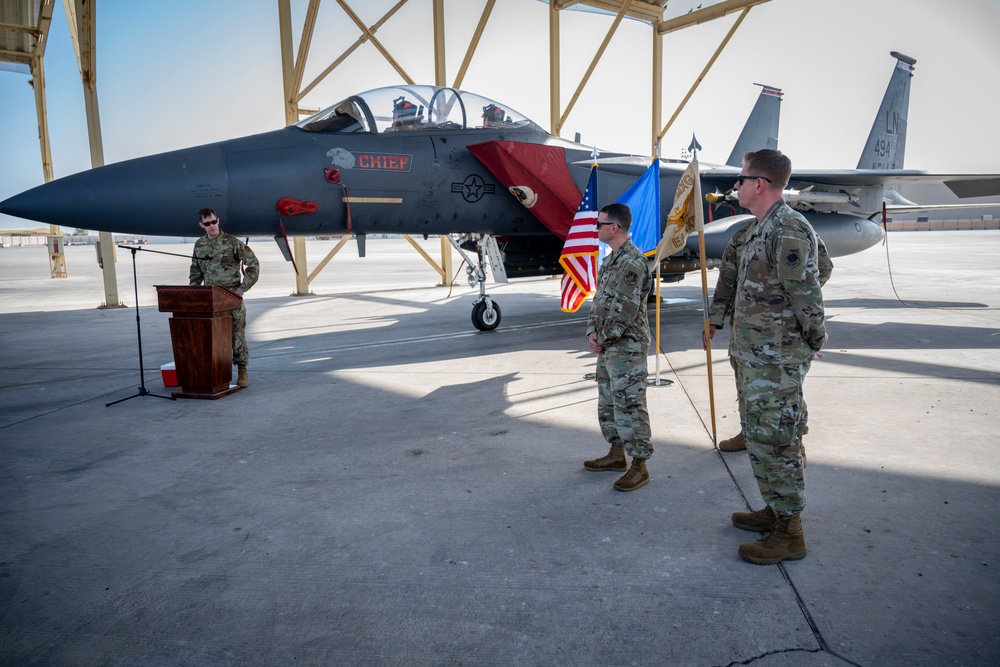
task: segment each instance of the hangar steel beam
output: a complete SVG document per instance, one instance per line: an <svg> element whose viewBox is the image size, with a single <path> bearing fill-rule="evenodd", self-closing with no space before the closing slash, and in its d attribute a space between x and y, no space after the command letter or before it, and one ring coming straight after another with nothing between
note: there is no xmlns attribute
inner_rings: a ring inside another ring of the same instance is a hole
<svg viewBox="0 0 1000 667"><path fill-rule="evenodd" d="M83 88L92 166L96 168L105 165L97 91L97 73L95 15L95 0L62 0L78 62ZM105 300L99 308L112 308L125 307L119 298L115 265L116 253L113 236L110 232L99 232Z"/></svg>
<svg viewBox="0 0 1000 667"><path fill-rule="evenodd" d="M748 10L753 7L767 2L770 0L723 0L723 1L670 20L657 22L656 27L657 33L662 35L723 17L740 10Z"/></svg>
<svg viewBox="0 0 1000 667"><path fill-rule="evenodd" d="M558 119L558 124L554 132L557 135L561 133L562 128L593 72L603 55L607 47L632 4L635 0L624 0L619 9L614 21L608 31L602 43L598 49L589 67L583 76L566 109Z"/></svg>
<svg viewBox="0 0 1000 667"><path fill-rule="evenodd" d="M661 139L658 133L662 122L662 85L663 75L662 70L663 36L653 29L652 34L652 50L651 109L651 153L656 158L661 157Z"/></svg>
<svg viewBox="0 0 1000 667"><path fill-rule="evenodd" d="M440 86L447 86L445 36L444 0L432 0L434 57L435 85ZM452 274L453 265L450 242L446 236L439 237L441 257L441 281L438 286L449 286L448 277ZM420 252L431 265L435 265L431 258L424 253L416 242L407 236L407 240Z"/></svg>
<svg viewBox="0 0 1000 667"><path fill-rule="evenodd" d="M48 40L48 34L51 22L54 4L50 2L41 5L38 20L37 29L29 32L35 39L35 45L30 58L30 63L39 129L39 139L42 158L43 177L46 183L51 182L54 178L51 154L51 146L47 120L47 107L45 93L44 55ZM61 234L61 228L57 225L50 225L50 231Z"/></svg>
<svg viewBox="0 0 1000 667"><path fill-rule="evenodd" d="M645 1L641 1L627 8L626 16L648 23L652 23L662 19L664 8L663 3L658 4ZM581 4L614 14L621 10L623 3L627 0L552 0L558 10L568 9L577 4Z"/></svg>
<svg viewBox="0 0 1000 667"><path fill-rule="evenodd" d="M650 24L653 29L651 130L653 155L660 157L662 139L751 8L769 0L725 0L674 19L663 21L666 3L643 0L549 0L550 116L550 131L558 136L624 17L628 16ZM292 53L290 0L278 0L282 46L286 123L295 123L304 111L299 102L363 43L370 41L406 83L413 83L412 79L375 36L375 32L409 0L400 0L375 24L367 27L352 9L348 0L336 0L340 7L362 32L361 36L314 80L303 88L301 84L320 0L310 0L297 58ZM693 25L710 21L741 10L742 14L714 54L666 126L660 129L662 118L662 35ZM614 21L565 110L561 108L560 38L559 11L581 4L616 14ZM444 0L431 0L433 15L434 76L436 85L446 85ZM309 283L341 247L336 247L310 276L306 262L304 239L295 237L295 253L300 273L297 277L297 293L307 293ZM453 85L460 87L496 0L487 0L483 12ZM424 257L441 276L450 274L450 246L442 239L442 269L428 257Z"/></svg>
<svg viewBox="0 0 1000 667"><path fill-rule="evenodd" d="M368 33L364 33L342 54L336 59L319 75L309 84L298 93L299 100L310 92L360 46L368 41ZM369 28L369 32L373 34L394 14L409 0L399 0L381 19Z"/></svg>
<svg viewBox="0 0 1000 667"><path fill-rule="evenodd" d="M711 68L751 8L770 0L724 0L673 19L663 20L667 2L652 2L641 0L549 0L550 116L550 132L559 136L572 109L623 17L627 16L650 24L653 30L652 56L651 153L657 157L661 156L662 139ZM661 129L662 116L663 36L671 32L717 19L738 11L742 12L666 125ZM560 50L559 12L579 4L616 14L614 22L565 111L561 109Z"/></svg>
<svg viewBox="0 0 1000 667"><path fill-rule="evenodd" d="M35 2L10 3L6 13L7 17L13 20L21 19L20 23L0 22L0 31L21 33L8 41L13 48L0 50L0 61L27 66L31 76L30 84L33 90L38 128L39 144L44 182L54 181L51 152L51 144L47 121L47 106L45 92L44 54L46 49L54 6L53 1L37 4L38 14L34 15ZM48 233L49 239L50 278L67 278L64 250L62 244L51 240L63 236L60 225L50 224Z"/></svg>
<svg viewBox="0 0 1000 667"><path fill-rule="evenodd" d="M496 0L487 0L480 18L469 45L465 56L454 81L452 88L460 88L472 58L477 48L483 32L494 7Z"/></svg>
<svg viewBox="0 0 1000 667"><path fill-rule="evenodd" d="M709 71L716 61L718 57L727 45L749 12L751 7L748 6L743 9L741 14L734 23L689 90L674 112L670 119L654 139L654 144L659 144L678 116L684 108L691 97L700 85Z"/></svg>
<svg viewBox="0 0 1000 667"><path fill-rule="evenodd" d="M338 4L362 31L362 37L304 89L300 89L321 0L310 0L296 57L292 57L292 36L290 0L279 0L279 28L281 45L285 116L287 125L297 122L303 110L300 105L301 98L311 90L364 41L371 41L383 56L407 82L414 83L409 76L375 37L374 32L408 0L401 0L371 27L366 27L345 0L337 0ZM329 252L313 272L309 273L305 237L294 236L292 241L296 270L296 286L292 296L310 294L309 285L340 250L345 242L354 236L349 234ZM444 47L443 0L433 0L435 28L434 44L435 52L435 76L440 85L444 85ZM440 275L447 275L451 267L451 247L443 237L441 243L443 269L439 267L423 252L424 257ZM406 239L416 246L415 241Z"/></svg>
<svg viewBox="0 0 1000 667"><path fill-rule="evenodd" d="M342 8L367 37L370 42L375 46L387 61L408 84L414 84L413 80L392 56L388 51L353 11L346 0L336 0Z"/></svg>
<svg viewBox="0 0 1000 667"><path fill-rule="evenodd" d="M554 2L550 2L549 9L549 58L550 80L550 117L549 130L551 134L560 135L557 129L561 105L561 87L560 32L560 17L559 10Z"/></svg>
<svg viewBox="0 0 1000 667"><path fill-rule="evenodd" d="M47 121L47 103L45 93L44 52L48 41L47 37L51 23L53 3L49 2L41 6L34 48L31 59L31 71L39 133L39 143L42 157L43 179L47 183L55 179L51 154L51 143ZM68 278L65 254L65 245L58 240L63 236L61 226L50 223L47 242L50 267L50 278Z"/></svg>
<svg viewBox="0 0 1000 667"><path fill-rule="evenodd" d="M285 117L286 126L298 122L298 99L297 86L300 81L308 53L320 0L310 0L300 41L298 59L294 58L292 52L290 0L279 0L278 4ZM308 265L305 238L301 236L292 236L292 250L295 260L295 290L291 296L300 296L309 295L309 284Z"/></svg>
<svg viewBox="0 0 1000 667"><path fill-rule="evenodd" d="M300 101L362 44L370 41L386 60L406 82L412 84L413 80L375 36L375 32L409 0L399 0L377 23L367 27L352 9L347 0L336 1L363 34L342 54L328 66L309 84L302 88L302 81L319 7L321 0L310 0L297 55L293 56L290 0L278 0L285 115L286 125L294 124L306 110L301 107ZM445 21L444 0L432 0L434 34L433 39L434 51L435 85L447 86L447 71L445 57ZM342 247L343 241L329 253L313 272L309 273L304 238L295 236L293 240L293 249L297 267L295 295L309 294L309 284ZM453 87L457 87L461 84L497 0L487 0ZM451 245L446 238L441 237L441 266L437 265L427 253L420 249L420 254L442 278L441 285L450 285L453 266ZM416 249L420 247L412 238L406 238Z"/></svg>

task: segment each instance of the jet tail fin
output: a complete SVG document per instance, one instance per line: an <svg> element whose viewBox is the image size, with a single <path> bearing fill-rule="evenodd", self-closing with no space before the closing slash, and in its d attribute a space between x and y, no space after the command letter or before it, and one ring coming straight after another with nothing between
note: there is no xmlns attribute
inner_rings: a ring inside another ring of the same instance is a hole
<svg viewBox="0 0 1000 667"><path fill-rule="evenodd" d="M746 153L766 148L777 149L780 108L782 93L780 89L762 84L754 84L762 87L756 103L726 163L728 166L741 167L743 161L743 157Z"/></svg>
<svg viewBox="0 0 1000 667"><path fill-rule="evenodd" d="M887 89L857 167L859 169L889 170L903 169L907 126L910 86L916 60L900 53L894 51L890 53L897 61Z"/></svg>

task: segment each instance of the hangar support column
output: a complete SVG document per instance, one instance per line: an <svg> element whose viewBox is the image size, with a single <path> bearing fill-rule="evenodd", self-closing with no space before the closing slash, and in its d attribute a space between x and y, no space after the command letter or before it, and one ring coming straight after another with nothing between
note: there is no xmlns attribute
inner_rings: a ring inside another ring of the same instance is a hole
<svg viewBox="0 0 1000 667"><path fill-rule="evenodd" d="M52 3L41 6L38 21L38 30L35 35L36 45L31 58L30 68L38 122L40 146L44 181L48 183L54 180L51 153L51 146L47 122L47 110L45 92L44 54L52 13ZM67 277L64 247L59 239L62 235L61 226L49 224L50 278L63 278Z"/></svg>
<svg viewBox="0 0 1000 667"><path fill-rule="evenodd" d="M411 84L415 82L375 36L375 32L409 0L399 0L379 21L367 27L351 8L346 0L337 0L341 8L362 32L361 37L309 84L302 87L303 76L321 0L310 0L297 53L293 55L292 42L292 26L290 0L278 0L283 80L283 97L286 124L295 124L306 111L300 107L300 100L352 53L366 41L373 45L405 82ZM310 273L306 259L305 238L295 236L292 241L297 272L295 295L309 294L309 284L343 245L343 241L322 260L317 269ZM434 34L435 80L437 85L446 86L444 0L432 0ZM441 237L441 267L425 254L421 253L441 277L441 285L451 285L453 268L451 245L446 237ZM482 18L459 75L459 80L463 75L487 18L496 0L487 0ZM413 238L406 238L410 243L419 248Z"/></svg>
<svg viewBox="0 0 1000 667"><path fill-rule="evenodd" d="M549 0L550 132L560 135L570 114L623 19L629 17L649 24L653 30L653 67L651 119L652 153L660 156L662 138L744 18L750 8L770 0L719 0L694 9L684 15L668 20L663 19L667 4L666 0ZM374 24L366 25L351 8L348 0L337 0L337 4L361 32L361 36L310 83L302 87L303 74L321 0L309 0L297 54L293 54L290 0L278 0L283 77L283 88L286 124L296 123L305 111L299 102L361 45L367 42L374 47L407 84L414 81L375 35L376 31L409 0L399 0ZM742 9L742 13L669 122L662 129L662 68L663 36L670 32L717 19ZM560 11L583 5L616 15L611 26L565 109L561 107L560 44ZM446 82L444 0L430 0L433 13L434 78L436 85L445 86ZM309 283L343 245L339 244L310 276L305 254L305 239L295 236L294 245L297 273L295 294L307 294ZM482 16L452 87L459 87L496 0L485 0ZM424 256L442 278L442 284L451 284L451 245L442 237L442 266L436 265L428 256Z"/></svg>
<svg viewBox="0 0 1000 667"><path fill-rule="evenodd" d="M35 101L43 176L46 183L55 179L52 167L51 147L48 129L45 89L44 58L53 11L53 3L47 2L37 6L38 14L34 16L31 2L8 7L4 17L9 22L2 25L2 30L14 34L4 41L8 48L0 52L0 61L27 67L31 76L29 83L32 87ZM50 278L67 277L63 246L59 239L63 235L59 225L49 224Z"/></svg>
<svg viewBox="0 0 1000 667"><path fill-rule="evenodd" d="M433 26L435 86L447 86L446 75L445 35L444 14L444 0L433 0ZM441 261L440 272L442 277L441 286L448 286L451 282L451 277L454 271L452 258L451 245L446 236L440 236Z"/></svg>
<svg viewBox="0 0 1000 667"><path fill-rule="evenodd" d="M104 157L96 82L96 54L94 0L63 0L70 32L76 53L83 86L92 166L96 168L104 165ZM115 262L116 253L113 237L110 232L99 232L99 239L101 251L105 298L101 308L111 308L124 307L118 296Z"/></svg>
<svg viewBox="0 0 1000 667"><path fill-rule="evenodd" d="M299 121L298 93L306 60L310 47L320 0L310 0L307 10L297 58L292 57L291 20L290 0L279 0L279 25L281 40L281 49L285 119L286 126ZM296 275L294 296L309 295L309 276L305 237L293 236L291 250L295 259Z"/></svg>

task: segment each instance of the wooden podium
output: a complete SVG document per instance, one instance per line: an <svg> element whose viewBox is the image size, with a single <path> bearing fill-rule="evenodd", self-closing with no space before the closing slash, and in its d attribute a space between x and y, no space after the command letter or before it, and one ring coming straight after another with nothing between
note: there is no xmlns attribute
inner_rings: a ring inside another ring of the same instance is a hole
<svg viewBox="0 0 1000 667"><path fill-rule="evenodd" d="M179 286L157 285L158 311L173 313L169 321L177 379L182 391L171 393L176 398L217 399L239 391L239 387L232 384L232 317L230 311L241 307L242 298L220 286Z"/></svg>

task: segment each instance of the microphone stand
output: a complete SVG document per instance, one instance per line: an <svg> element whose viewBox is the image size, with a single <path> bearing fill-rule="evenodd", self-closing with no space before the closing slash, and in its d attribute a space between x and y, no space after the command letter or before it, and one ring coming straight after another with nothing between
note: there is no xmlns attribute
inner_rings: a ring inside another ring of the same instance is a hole
<svg viewBox="0 0 1000 667"><path fill-rule="evenodd" d="M144 371L141 338L141 334L140 315L137 284L136 253L139 248L122 245L117 247L130 250L132 254L133 272L134 284L136 303L136 316L140 379L140 385L138 388L138 393L106 404L106 407L140 396L152 396L172 400L177 400L172 396L165 396L154 394L146 389L144 381Z"/></svg>

